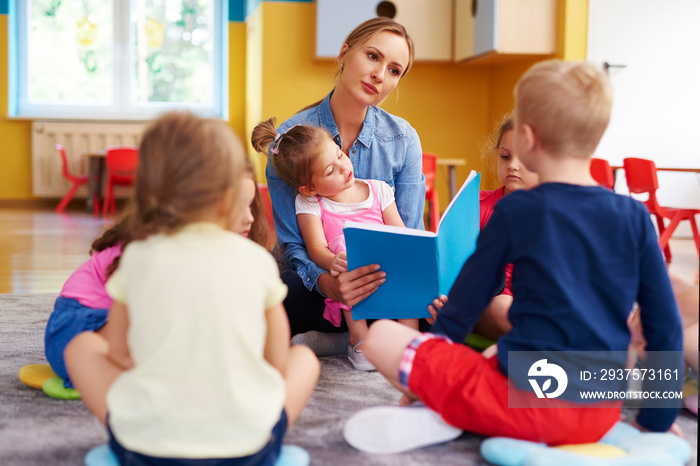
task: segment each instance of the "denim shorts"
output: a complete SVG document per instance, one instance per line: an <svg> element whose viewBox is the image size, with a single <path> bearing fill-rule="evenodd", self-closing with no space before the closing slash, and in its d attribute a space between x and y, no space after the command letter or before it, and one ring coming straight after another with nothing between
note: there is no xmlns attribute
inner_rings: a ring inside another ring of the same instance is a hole
<svg viewBox="0 0 700 466"><path fill-rule="evenodd" d="M262 449L255 453L244 457L195 459L187 458L162 458L149 456L128 450L119 443L114 436L109 426L109 418L107 422L107 427L109 438L109 445L121 465L140 466L252 466L272 466L276 463L281 451L283 439L286 433L288 421L285 409L283 409L279 420L273 428L268 442Z"/></svg>
<svg viewBox="0 0 700 466"><path fill-rule="evenodd" d="M55 302L54 309L47 323L45 334L45 355L52 369L60 377L64 379L64 388L74 388L68 377L63 356L66 346L78 334L85 331L98 331L107 321L108 309L95 309L83 305L73 298L58 297Z"/></svg>

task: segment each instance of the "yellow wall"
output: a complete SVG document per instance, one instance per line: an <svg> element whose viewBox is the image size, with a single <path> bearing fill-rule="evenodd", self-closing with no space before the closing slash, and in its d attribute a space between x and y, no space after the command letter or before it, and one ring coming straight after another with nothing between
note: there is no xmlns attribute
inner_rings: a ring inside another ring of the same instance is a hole
<svg viewBox="0 0 700 466"><path fill-rule="evenodd" d="M229 51L228 58L231 65L229 68L229 124L239 137L243 138L245 134L246 83L246 68L241 65L246 63L246 35L247 33L246 24L241 22L229 22L228 35L229 33Z"/></svg>
<svg viewBox="0 0 700 466"><path fill-rule="evenodd" d="M565 60L585 60L586 56L587 28L588 0L559 0L557 15L557 50L556 57ZM493 129L493 126L514 106L513 90L515 85L524 72L538 60L526 60L526 61L505 65L492 66L490 70L490 79L489 128ZM498 186L498 179L490 172L488 176L482 177L482 187L491 189Z"/></svg>
<svg viewBox="0 0 700 466"><path fill-rule="evenodd" d="M0 117L0 141L2 141L2 148L0 152L0 199L32 199L31 153L30 151L31 127L30 121L12 121ZM7 41L8 33L8 15L0 15L0 112L8 108L8 71L9 66Z"/></svg>
<svg viewBox="0 0 700 466"><path fill-rule="evenodd" d="M262 104L263 100L263 36L262 9L258 8L247 20L247 59L246 64L247 82L246 105L245 111L246 115L246 137L244 141L256 168L257 179L264 183L264 172L265 162L263 156L255 153L250 143L250 135L254 126L263 118Z"/></svg>
<svg viewBox="0 0 700 466"><path fill-rule="evenodd" d="M587 35L588 13L588 0L559 0L558 23L558 58L566 60L586 60Z"/></svg>
<svg viewBox="0 0 700 466"><path fill-rule="evenodd" d="M322 98L330 91L334 83L335 61L315 59L315 2L270 2L264 1L245 23L229 22L229 117L231 126L250 150L249 135L252 127L262 119L274 116L283 121L301 108ZM408 120L419 133L424 151L437 153L439 157L465 159L468 165L457 170L458 183L462 183L471 168L482 172L482 187L496 187L495 174L484 171L480 147L496 121L513 106L512 90L515 83L532 62L492 65L417 63L382 108ZM3 142L3 150L0 156L0 199L32 199L31 174L30 121L0 119L0 137ZM571 60L585 58L588 0L559 0L558 25L558 57ZM0 15L0 109L7 109L8 70L7 15ZM438 173L437 184L444 209L447 197L447 175L444 169ZM263 181L264 156L252 155L258 166L258 178Z"/></svg>
<svg viewBox="0 0 700 466"><path fill-rule="evenodd" d="M496 174L486 169L482 159L483 144L495 124L513 105L512 90L518 79L537 60L528 60L518 63L493 65L417 63L383 105L384 109L409 121L419 133L424 151L437 153L440 158L464 158L467 162L466 166L457 168L457 181L461 184L471 169L482 171L482 188L495 188L498 183ZM248 41L262 41L262 63L256 63L255 79L262 81L262 88L254 91L260 100L253 103L248 120L248 134L257 121L274 116L281 122L305 106L323 98L333 86L336 63L332 60L319 60L314 57L315 41L315 3L301 2L264 2L256 13L254 30L249 30ZM558 0L558 57L565 59L585 59L587 13L587 0ZM443 168L438 174L437 184L441 199L447 199L447 171ZM255 155L261 170L265 163L264 156ZM249 87L258 85L249 83Z"/></svg>
<svg viewBox="0 0 700 466"><path fill-rule="evenodd" d="M439 64L417 63L383 105L384 109L409 121L419 134L424 152L436 152L440 157L468 159L467 167L458 169L458 181L464 180L469 169L481 170L481 160L476 143L488 130L485 116L489 110L489 69L453 64ZM303 2L266 2L261 5L263 46L262 81L262 120L274 116L281 122L302 108L323 98L333 88L336 65L335 60L320 60L315 58L315 4ZM447 172L440 171L437 182L442 200L447 198Z"/></svg>

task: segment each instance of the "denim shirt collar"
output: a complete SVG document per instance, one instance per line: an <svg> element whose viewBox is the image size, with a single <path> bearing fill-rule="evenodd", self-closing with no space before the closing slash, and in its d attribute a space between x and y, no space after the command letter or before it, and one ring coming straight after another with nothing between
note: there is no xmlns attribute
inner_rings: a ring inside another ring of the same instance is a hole
<svg viewBox="0 0 700 466"><path fill-rule="evenodd" d="M395 201L399 214L408 228L423 229L423 217L426 184L422 171L422 149L417 132L402 118L392 115L380 108L372 106L368 108L360 133L355 143L347 152L358 178L379 180L387 183L395 191ZM304 285L308 290L317 289L317 278L326 271L313 262L308 255L297 221L295 206L295 193L280 177L269 162L266 168L266 178L269 188L278 243L284 252L285 259L301 278ZM282 133L295 124L304 124L325 128L332 136L337 145L342 146L339 131L330 106L331 92L318 104L297 113L281 124L276 131Z"/></svg>
<svg viewBox="0 0 700 466"><path fill-rule="evenodd" d="M340 136L330 105L330 99L334 91L333 89L321 102L318 107L319 126L327 128L336 143L342 147L342 142ZM372 137L376 123L376 108L373 106L368 107L361 131L356 141L361 143L367 148L371 147Z"/></svg>

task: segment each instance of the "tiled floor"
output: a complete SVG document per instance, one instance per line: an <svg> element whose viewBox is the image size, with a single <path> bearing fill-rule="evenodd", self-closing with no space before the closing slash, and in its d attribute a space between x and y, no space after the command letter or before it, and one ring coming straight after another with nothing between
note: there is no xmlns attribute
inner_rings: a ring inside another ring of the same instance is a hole
<svg viewBox="0 0 700 466"><path fill-rule="evenodd" d="M690 237L686 239L672 239L670 243L672 258L671 263L669 267L669 271L680 274L693 280L695 280L699 270L699 265L698 254L694 242Z"/></svg>

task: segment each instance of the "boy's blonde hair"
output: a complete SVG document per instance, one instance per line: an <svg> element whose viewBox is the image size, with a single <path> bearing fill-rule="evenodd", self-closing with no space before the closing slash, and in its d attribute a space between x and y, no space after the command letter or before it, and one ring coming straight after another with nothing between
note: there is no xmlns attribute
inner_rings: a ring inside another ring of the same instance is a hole
<svg viewBox="0 0 700 466"><path fill-rule="evenodd" d="M176 111L164 114L149 125L144 134L139 149L139 161L133 198L136 211L134 222L135 236L140 238L150 234L162 232L169 233L193 221L200 212L227 196L232 210L235 204L235 197L239 195L241 179L245 172L245 157L243 147L225 121L201 118L191 113Z"/></svg>
<svg viewBox="0 0 700 466"><path fill-rule="evenodd" d="M567 62L559 60L548 60L534 65L521 77L515 88L515 121L517 126L524 124L530 125L540 142L542 149L554 155L592 156L604 133L610 120L613 92L610 81L603 71L588 62Z"/></svg>

